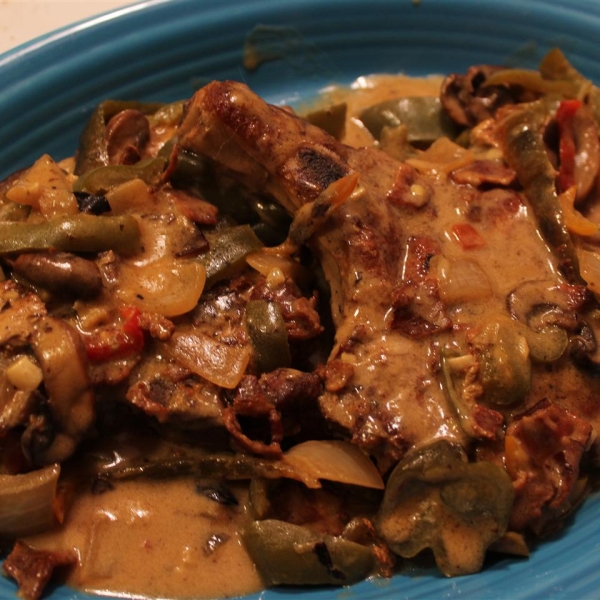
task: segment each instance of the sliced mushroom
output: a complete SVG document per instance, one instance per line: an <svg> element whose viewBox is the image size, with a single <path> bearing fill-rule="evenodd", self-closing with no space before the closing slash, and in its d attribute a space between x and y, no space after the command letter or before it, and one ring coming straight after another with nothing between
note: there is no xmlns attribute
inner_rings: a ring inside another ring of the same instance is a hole
<svg viewBox="0 0 600 600"><path fill-rule="evenodd" d="M523 283L513 290L507 297L507 306L512 317L528 327L522 329L522 333L526 337L532 359L542 362L552 362L559 359L563 355L569 344L568 332L577 330L579 326L579 317L577 311L585 302L587 298L587 292L584 286L576 285L557 285L556 282L541 280L531 280Z"/></svg>
<svg viewBox="0 0 600 600"><path fill-rule="evenodd" d="M140 160L142 151L150 136L150 128L148 118L139 110L129 108L119 112L110 119L106 126L106 139L109 164L134 164Z"/></svg>
<svg viewBox="0 0 600 600"><path fill-rule="evenodd" d="M569 341L569 352L571 357L576 365L585 372L595 377L600 377L600 349L597 342L597 336L595 332L595 328L589 323L591 322L583 322L576 333L572 335Z"/></svg>
<svg viewBox="0 0 600 600"><path fill-rule="evenodd" d="M555 281L539 280L530 280L521 284L507 295L507 303L511 315L518 320L528 325L559 325L566 328L571 328L577 325L577 316L576 312L583 304L586 298L586 291L584 286L572 285L559 285Z"/></svg>
<svg viewBox="0 0 600 600"><path fill-rule="evenodd" d="M18 256L12 264L13 270L34 284L60 295L66 295L81 298L92 298L98 295L102 289L102 277L99 269L95 262L66 252L39 252L35 253L24 253Z"/></svg>
<svg viewBox="0 0 600 600"><path fill-rule="evenodd" d="M503 468L489 462L468 463L463 449L444 440L438 440L428 446L413 450L399 463L390 476L383 501L376 522L377 530L394 552L405 558L412 558L426 548L431 548L438 566L445 575L450 576L472 573L480 570L488 547L503 536L507 528L514 495L511 480Z"/></svg>

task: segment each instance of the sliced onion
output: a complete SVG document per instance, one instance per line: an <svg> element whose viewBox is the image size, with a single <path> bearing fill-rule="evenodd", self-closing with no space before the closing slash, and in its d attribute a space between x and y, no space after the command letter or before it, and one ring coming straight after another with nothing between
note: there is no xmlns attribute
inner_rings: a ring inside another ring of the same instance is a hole
<svg viewBox="0 0 600 600"><path fill-rule="evenodd" d="M464 259L450 260L440 256L434 257L432 266L437 274L440 295L445 304L449 304L484 299L492 294L491 286L486 274L477 262L470 259Z"/></svg>
<svg viewBox="0 0 600 600"><path fill-rule="evenodd" d="M474 161L474 157L473 152L462 147L447 138L444 137L437 140L425 151L416 157L407 159L406 162L422 173L434 175L441 173L447 174L455 170L466 166Z"/></svg>
<svg viewBox="0 0 600 600"><path fill-rule="evenodd" d="M311 440L292 447L285 455L283 460L301 472L305 472L316 479L321 479L376 489L384 489L384 483L376 467L366 454L357 447L347 442L333 440L329 441Z"/></svg>
<svg viewBox="0 0 600 600"><path fill-rule="evenodd" d="M285 278L290 278L300 285L307 284L311 277L310 272L297 261L290 257L279 256L263 250L250 253L246 257L247 264L267 278L272 277L275 272L281 272Z"/></svg>
<svg viewBox="0 0 600 600"><path fill-rule="evenodd" d="M36 452L35 462L39 464L50 464L63 461L73 453L77 445L93 424L95 416L95 398L91 386L84 346L80 336L68 322L51 316L45 316L40 321L39 325L31 336L33 350L43 374L45 390L49 397L48 405L51 411L55 436L50 446Z"/></svg>
<svg viewBox="0 0 600 600"><path fill-rule="evenodd" d="M171 356L188 369L216 385L229 389L236 388L244 374L250 358L251 352L250 346L230 346L201 333L193 332L180 332L172 336L167 347Z"/></svg>
<svg viewBox="0 0 600 600"><path fill-rule="evenodd" d="M575 82L566 79L554 80L545 78L539 71L513 68L515 69L505 69L497 71L489 76L484 83L484 87L495 86L517 85L521 86L525 89L542 94L558 94L570 98L576 97L580 91L581 85Z"/></svg>
<svg viewBox="0 0 600 600"><path fill-rule="evenodd" d="M119 274L119 286L116 291L117 298L127 305L132 305L149 312L155 312L167 317L179 316L188 312L196 306L204 288L206 280L206 272L203 264L195 259L164 257L142 265L122 263Z"/></svg>
<svg viewBox="0 0 600 600"><path fill-rule="evenodd" d="M577 210L574 206L576 200L578 187L574 185L559 195L559 199L566 227L570 232L581 236L588 237L594 236L598 231L598 226L593 222L586 218L582 213Z"/></svg>
<svg viewBox="0 0 600 600"><path fill-rule="evenodd" d="M581 274L584 280L587 282L588 286L596 296L600 297L600 255L599 253L579 248L577 252L579 259L579 265Z"/></svg>
<svg viewBox="0 0 600 600"><path fill-rule="evenodd" d="M57 484L60 473L60 464L54 464L42 469L25 474L9 475L0 475L0 538L13 538L36 533L46 530L55 525L56 521L53 505L56 494Z"/></svg>

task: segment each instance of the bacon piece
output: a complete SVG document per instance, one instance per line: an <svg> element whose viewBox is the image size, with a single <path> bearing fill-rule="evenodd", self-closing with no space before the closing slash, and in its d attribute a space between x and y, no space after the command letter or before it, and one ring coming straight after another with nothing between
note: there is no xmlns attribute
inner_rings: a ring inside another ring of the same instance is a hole
<svg viewBox="0 0 600 600"><path fill-rule="evenodd" d="M303 296L297 286L292 280L288 279L282 285L276 286L270 285L265 281L258 284L252 292L251 299L262 299L277 302L286 326L289 341L310 339L320 334L323 330L316 307L317 303L317 298L314 294L310 299Z"/></svg>
<svg viewBox="0 0 600 600"><path fill-rule="evenodd" d="M443 305L439 297L436 281L428 277L430 259L440 252L439 246L433 239L422 236L412 236L407 241L403 272L403 284L397 289L392 292L391 298L393 310L393 318L391 324L391 329L396 330L413 339L420 339L451 328L452 322L445 313Z"/></svg>
<svg viewBox="0 0 600 600"><path fill-rule="evenodd" d="M223 411L223 419L226 428L240 446L249 452L269 457L277 457L281 455L281 442L285 435L298 434L304 428L314 431L318 429L320 420L317 409L317 400L322 390L321 378L316 373L306 373L292 369L282 368L262 375L259 379L254 376L245 376L236 390L230 403Z"/></svg>
<svg viewBox="0 0 600 600"><path fill-rule="evenodd" d="M339 359L331 359L323 369L323 374L327 391L332 392L339 392L350 382L354 374L354 368L352 364L344 362Z"/></svg>
<svg viewBox="0 0 600 600"><path fill-rule="evenodd" d="M163 190L174 202L178 209L188 218L195 223L202 225L214 225L217 223L218 209L215 205L190 194L181 189L177 189L166 186Z"/></svg>
<svg viewBox="0 0 600 600"><path fill-rule="evenodd" d="M245 376L236 391L231 403L223 411L223 419L226 429L237 443L248 452L274 458L281 458L282 452L280 444L283 438L283 429L280 415L275 406L268 398L254 376ZM247 422L245 432L240 419ZM249 431L253 426L258 431ZM263 439L256 439L259 435Z"/></svg>
<svg viewBox="0 0 600 600"><path fill-rule="evenodd" d="M511 528L521 530L528 525L561 515L569 506L569 497L578 478L580 461L590 439L592 428L589 423L570 412L547 401L542 401L528 411L508 427L506 435L505 446L506 468L514 483L516 498L511 517Z"/></svg>
<svg viewBox="0 0 600 600"><path fill-rule="evenodd" d="M516 173L511 169L502 161L486 159L487 160L476 160L467 166L452 172L451 179L455 182L461 184L468 184L479 187L485 184L504 186L509 186L516 180Z"/></svg>
<svg viewBox="0 0 600 600"><path fill-rule="evenodd" d="M24 542L17 541L13 549L4 562L3 567L5 574L16 580L19 587L19 595L26 600L38 600L42 595L56 568L74 565L78 561L75 552L53 552L35 549Z"/></svg>

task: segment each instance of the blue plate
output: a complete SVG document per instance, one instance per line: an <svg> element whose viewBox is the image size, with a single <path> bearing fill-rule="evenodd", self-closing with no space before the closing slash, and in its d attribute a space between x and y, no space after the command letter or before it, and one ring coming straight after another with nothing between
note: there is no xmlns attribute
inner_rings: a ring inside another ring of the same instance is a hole
<svg viewBox="0 0 600 600"><path fill-rule="evenodd" d="M600 4L595 0L346 0L201 0L148 0L53 33L0 56L0 178L29 164L45 152L58 159L73 153L84 122L95 104L108 97L167 101L190 96L194 89L211 79L242 79L270 102L296 102L313 95L328 83L348 83L361 74L386 71L420 75L460 71L474 63L501 63L535 68L546 51L557 44L583 74L600 83ZM449 580L432 571L409 572L385 581L367 581L347 589L275 590L249 597L255 600L403 599L456 598L498 599L553 598L576 599L600 598L600 498L591 497L560 534L534 548L530 559L506 559L493 562L480 574ZM242 66L244 38L257 25L263 25L273 41L271 49L280 58L267 62L251 73ZM88 599L86 595L58 587L47 596L53 600ZM0 598L13 600L16 589L11 581L0 579Z"/></svg>

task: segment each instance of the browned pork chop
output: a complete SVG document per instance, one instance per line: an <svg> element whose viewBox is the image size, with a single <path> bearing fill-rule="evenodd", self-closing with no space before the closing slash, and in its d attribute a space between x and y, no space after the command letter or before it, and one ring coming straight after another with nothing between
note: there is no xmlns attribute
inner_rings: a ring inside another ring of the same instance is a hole
<svg viewBox="0 0 600 600"><path fill-rule="evenodd" d="M597 423L597 381L580 372L566 355L547 367L547 356L530 362L529 346L537 341L520 321L552 298L566 321L586 303L584 289L566 284L557 267L557 260L542 240L535 220L522 194L508 187L513 178L490 189L467 183L452 175L470 162L456 145L456 163L435 165L435 157L402 163L374 147L357 149L345 145L286 109L268 105L241 83L215 81L194 95L178 133L181 148L205 156L254 191L270 195L295 216L295 229L303 233L321 264L332 289L332 311L336 329L336 342L324 371L326 382L320 408L329 421L382 461L381 468L400 459L408 449L442 437L468 447L470 439L501 441L505 425L519 414L545 399ZM470 273L462 286L440 289L449 268ZM509 365L489 352L508 347ZM491 364L493 373L482 373Z"/></svg>
<svg viewBox="0 0 600 600"><path fill-rule="evenodd" d="M341 144L318 128L280 108L267 105L241 84L226 82L210 84L194 97L179 133L181 147L208 156L255 190L269 193L292 213L317 199L330 184L351 173L359 172L358 187L313 237L313 246L323 265L332 289L332 308L337 330L336 343L329 362L332 380L321 400L322 410L329 419L351 434L355 441L373 450L382 445L397 458L410 446L428 441L441 435L462 441L463 436L445 396L433 376L431 349L420 333L408 336L392 328L394 297L407 278L403 261L411 233L406 214L416 215L419 220L430 218L431 210L410 205L410 194L406 193L409 204L401 197L406 184L406 174L400 163L376 149L355 150ZM450 322L438 314L439 306L431 309L432 328L447 328ZM333 376L341 370L347 375L343 378ZM426 304L437 304L426 298Z"/></svg>

